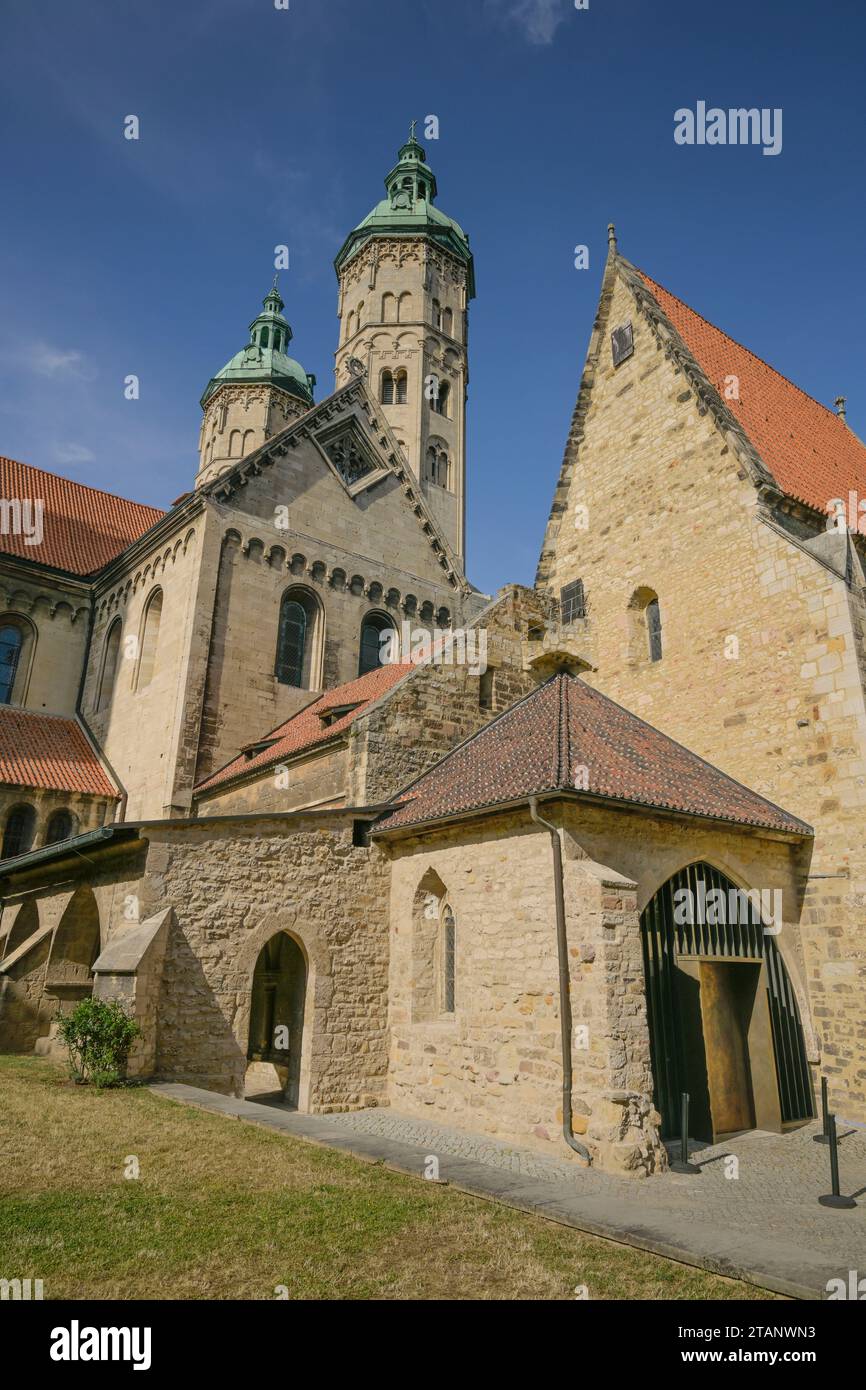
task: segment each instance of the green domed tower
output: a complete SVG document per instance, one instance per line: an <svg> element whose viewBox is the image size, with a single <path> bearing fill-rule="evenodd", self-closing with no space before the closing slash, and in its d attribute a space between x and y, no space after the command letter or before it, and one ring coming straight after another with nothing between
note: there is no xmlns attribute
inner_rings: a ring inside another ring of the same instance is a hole
<svg viewBox="0 0 866 1390"><path fill-rule="evenodd" d="M415 137L413 121L409 139L399 150L397 162L385 178L386 195L348 235L334 262L339 281L340 333L335 365L336 383L339 388L350 378L353 359L366 369L369 388L381 405L436 516L456 552L463 557L465 522L465 408L468 380L468 305L475 292L473 259L468 237L459 223L436 207L437 183L423 148Z"/></svg>
<svg viewBox="0 0 866 1390"><path fill-rule="evenodd" d="M200 438L200 463L196 486L209 482L280 431L293 419L306 412L313 404L314 377L285 352L293 333L283 313L284 303L277 289L275 276L274 285L263 300L263 309L249 325L250 340L209 382L201 399L204 414Z"/></svg>

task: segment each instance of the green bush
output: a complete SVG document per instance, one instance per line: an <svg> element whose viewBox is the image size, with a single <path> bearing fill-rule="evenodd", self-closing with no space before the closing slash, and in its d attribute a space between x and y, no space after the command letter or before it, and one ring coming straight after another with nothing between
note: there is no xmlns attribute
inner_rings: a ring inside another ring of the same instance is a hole
<svg viewBox="0 0 866 1390"><path fill-rule="evenodd" d="M107 1002L91 998L80 1001L69 1015L58 1018L58 1033L68 1049L71 1074L78 1085L92 1083L98 1088L120 1085L124 1079L129 1051L136 1037L141 1035L141 1030L118 1001Z"/></svg>

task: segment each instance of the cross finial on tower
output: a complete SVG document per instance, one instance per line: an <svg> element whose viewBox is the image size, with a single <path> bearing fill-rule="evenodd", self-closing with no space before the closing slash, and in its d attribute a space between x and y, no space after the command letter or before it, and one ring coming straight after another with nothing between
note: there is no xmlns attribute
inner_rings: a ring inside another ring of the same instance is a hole
<svg viewBox="0 0 866 1390"><path fill-rule="evenodd" d="M415 142L416 138L416 129L417 121L413 119L410 125L410 142Z"/></svg>
<svg viewBox="0 0 866 1390"><path fill-rule="evenodd" d="M275 272L272 288L273 291L278 292L278 279L279 271Z"/></svg>

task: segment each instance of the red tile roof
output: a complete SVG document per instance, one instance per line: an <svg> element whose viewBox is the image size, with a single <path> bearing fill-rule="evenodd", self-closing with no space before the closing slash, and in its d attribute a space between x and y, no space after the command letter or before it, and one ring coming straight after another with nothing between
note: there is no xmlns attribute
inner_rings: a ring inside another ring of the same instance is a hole
<svg viewBox="0 0 866 1390"><path fill-rule="evenodd" d="M560 672L462 744L396 799L401 805L378 821L377 830L387 831L469 813L559 790L804 835L812 833L810 827L723 773L574 676Z"/></svg>
<svg viewBox="0 0 866 1390"><path fill-rule="evenodd" d="M236 778L281 762L343 733L356 718L414 668L412 664L395 663L378 668L357 679L327 691L259 742L268 741L270 746L251 758L242 753L224 767L201 782L195 789L198 793L220 786ZM323 723L322 716L345 705L357 706L328 724Z"/></svg>
<svg viewBox="0 0 866 1390"><path fill-rule="evenodd" d="M28 465L0 456L0 499L43 503L42 540L40 544L28 545L24 534L0 533L0 551L82 576L97 572L165 515L163 511L112 495Z"/></svg>
<svg viewBox="0 0 866 1390"><path fill-rule="evenodd" d="M113 798L118 797L118 791L108 777L79 724L73 719L7 706L0 706L0 781L3 785L87 793Z"/></svg>
<svg viewBox="0 0 866 1390"><path fill-rule="evenodd" d="M866 448L835 412L819 403L754 354L705 319L643 272L637 272L744 430L765 465L783 492L819 511L827 513L829 500L841 497L847 502L849 488L866 497ZM733 375L739 379L739 401L725 398L725 378Z"/></svg>

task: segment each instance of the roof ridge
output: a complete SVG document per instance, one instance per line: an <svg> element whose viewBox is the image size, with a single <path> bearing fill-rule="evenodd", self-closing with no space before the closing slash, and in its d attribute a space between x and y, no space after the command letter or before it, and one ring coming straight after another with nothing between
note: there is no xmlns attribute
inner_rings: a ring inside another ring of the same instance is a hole
<svg viewBox="0 0 866 1390"><path fill-rule="evenodd" d="M139 502L131 498L96 487L61 474L5 455L0 455L0 464L7 463L14 465L70 485L109 499L126 503L133 506L167 515L170 509L161 508L149 503Z"/></svg>
<svg viewBox="0 0 866 1390"><path fill-rule="evenodd" d="M561 671L556 673L558 684L558 711L556 735L556 748L553 787L560 788L568 784L568 778L563 779L563 753L565 753L565 765L567 769L570 764L569 701L569 683L562 678L568 673Z"/></svg>
<svg viewBox="0 0 866 1390"><path fill-rule="evenodd" d="M634 265L633 269L651 286L659 288L708 327L721 334L742 351L748 354L753 360L772 372L801 395L824 411L833 420L841 424L847 429L836 412L801 387L789 377L731 334L695 309L686 301L651 276L639 266Z"/></svg>

